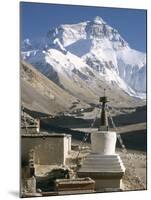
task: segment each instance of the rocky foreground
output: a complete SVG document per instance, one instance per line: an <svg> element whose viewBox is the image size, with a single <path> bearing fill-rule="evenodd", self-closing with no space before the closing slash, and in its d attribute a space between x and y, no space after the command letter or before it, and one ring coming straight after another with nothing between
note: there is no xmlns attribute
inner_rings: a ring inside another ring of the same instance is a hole
<svg viewBox="0 0 151 200"><path fill-rule="evenodd" d="M120 151L119 153L123 161L126 168L126 170L125 174L123 178L123 190L127 190L125 191L132 190L140 190L147 189L147 157L146 153L142 152L128 151L128 153L126 154Z"/></svg>

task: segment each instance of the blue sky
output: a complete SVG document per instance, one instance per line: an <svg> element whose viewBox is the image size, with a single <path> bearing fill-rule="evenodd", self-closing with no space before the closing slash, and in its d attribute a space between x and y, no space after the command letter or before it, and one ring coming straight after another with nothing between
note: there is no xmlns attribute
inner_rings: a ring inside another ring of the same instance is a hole
<svg viewBox="0 0 151 200"><path fill-rule="evenodd" d="M109 8L97 7L79 6L65 5L47 4L33 3L21 2L20 11L20 21L21 35L21 39L30 38L37 38L46 36L48 30L61 24L70 24L93 19L97 16L101 16L109 25L117 29L121 35L130 45L133 48L146 53L146 10L130 9Z"/></svg>

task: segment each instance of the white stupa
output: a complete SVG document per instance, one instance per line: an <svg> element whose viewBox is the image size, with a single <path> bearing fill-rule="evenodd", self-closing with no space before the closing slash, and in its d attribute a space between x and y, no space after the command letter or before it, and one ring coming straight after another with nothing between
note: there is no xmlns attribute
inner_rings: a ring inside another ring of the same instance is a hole
<svg viewBox="0 0 151 200"><path fill-rule="evenodd" d="M107 101L107 97L105 96L100 98L100 102L102 102L102 110L101 115L100 126L96 132L92 132L91 135L91 145L92 153L88 155L88 157L84 160L81 168L79 169L78 174L79 177L89 177L95 180L96 186L95 186L96 191L103 191L101 190L108 191L115 191L121 189L122 185L122 178L125 172L125 168L121 159L119 155L115 153L116 143L117 139L116 132L110 131L108 129L108 123L107 114L105 109Z"/></svg>

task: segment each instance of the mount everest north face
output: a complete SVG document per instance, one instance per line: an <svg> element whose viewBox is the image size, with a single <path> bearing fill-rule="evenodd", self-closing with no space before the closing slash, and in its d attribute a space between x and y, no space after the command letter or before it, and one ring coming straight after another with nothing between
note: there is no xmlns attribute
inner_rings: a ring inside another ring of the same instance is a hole
<svg viewBox="0 0 151 200"><path fill-rule="evenodd" d="M78 97L85 93L85 98L92 96L92 98L98 95L103 88L107 88L112 91L116 90L132 97L136 97L142 99L146 99L146 54L131 48L127 41L125 41L118 31L106 23L102 18L97 16L94 20L81 22L76 24L64 24L54 28L52 28L46 32L46 36L36 41L36 40L24 39L21 44L21 58L31 64L43 74L64 89L73 95Z"/></svg>

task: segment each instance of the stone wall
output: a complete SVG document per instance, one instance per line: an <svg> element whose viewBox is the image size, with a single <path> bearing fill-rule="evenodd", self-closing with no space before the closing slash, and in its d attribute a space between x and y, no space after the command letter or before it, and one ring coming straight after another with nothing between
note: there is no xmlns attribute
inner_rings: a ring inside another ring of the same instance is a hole
<svg viewBox="0 0 151 200"><path fill-rule="evenodd" d="M64 164L66 162L66 158L70 152L71 150L71 137L65 137L64 140Z"/></svg>
<svg viewBox="0 0 151 200"><path fill-rule="evenodd" d="M71 138L69 134L69 136L64 134L62 135L57 134L59 135L53 134L55 135L43 136L31 136L25 135L27 136L22 136L21 143L21 160L25 163L27 163L29 158L29 152L32 148L34 151L34 163L40 165L58 165L65 164L65 162L70 150L71 150Z"/></svg>

